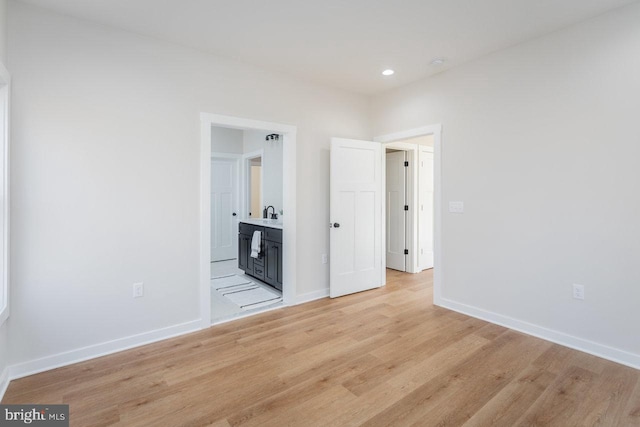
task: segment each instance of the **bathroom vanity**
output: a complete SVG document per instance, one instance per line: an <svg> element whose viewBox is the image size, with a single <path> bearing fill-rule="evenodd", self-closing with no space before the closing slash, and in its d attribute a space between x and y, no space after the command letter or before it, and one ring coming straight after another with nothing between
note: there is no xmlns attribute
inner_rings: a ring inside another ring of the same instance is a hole
<svg viewBox="0 0 640 427"><path fill-rule="evenodd" d="M257 219L249 219L239 221L238 248L238 267L243 270L246 274L258 279L281 291L282 289L282 222L277 220ZM251 257L251 244L254 231L259 231L262 233L261 248L258 258Z"/></svg>

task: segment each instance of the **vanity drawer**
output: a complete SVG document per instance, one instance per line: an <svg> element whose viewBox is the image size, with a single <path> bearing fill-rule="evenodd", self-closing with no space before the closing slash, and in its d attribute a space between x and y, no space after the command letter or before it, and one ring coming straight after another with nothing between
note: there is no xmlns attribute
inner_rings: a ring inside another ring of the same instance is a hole
<svg viewBox="0 0 640 427"><path fill-rule="evenodd" d="M260 279L264 279L264 266L258 265L254 263L254 265L253 276L254 276Z"/></svg>
<svg viewBox="0 0 640 427"><path fill-rule="evenodd" d="M239 225L239 234L244 234L253 235L254 230L255 231L263 231L263 227L260 227L253 225L240 222Z"/></svg>
<svg viewBox="0 0 640 427"><path fill-rule="evenodd" d="M282 230L268 227L265 227L264 238L264 240L269 241L280 243L282 243Z"/></svg>
<svg viewBox="0 0 640 427"><path fill-rule="evenodd" d="M253 258L253 261L254 265L261 266L261 267L264 266L264 253L260 253L258 257L259 258ZM264 249L264 244L263 242L262 249L263 251Z"/></svg>

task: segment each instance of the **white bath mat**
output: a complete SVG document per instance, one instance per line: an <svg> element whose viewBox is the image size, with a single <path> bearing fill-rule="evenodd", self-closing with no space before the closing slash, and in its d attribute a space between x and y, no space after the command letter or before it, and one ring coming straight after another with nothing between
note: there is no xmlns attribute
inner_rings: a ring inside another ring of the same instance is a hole
<svg viewBox="0 0 640 427"><path fill-rule="evenodd" d="M225 276L217 278L211 280L211 285L217 290L225 288L231 287L248 284L252 283L251 281L243 277L236 275L231 275L229 276Z"/></svg>
<svg viewBox="0 0 640 427"><path fill-rule="evenodd" d="M244 310L248 310L276 303L282 300L282 296L274 291L271 291L256 284L254 286L241 289L231 289L219 290L224 296Z"/></svg>

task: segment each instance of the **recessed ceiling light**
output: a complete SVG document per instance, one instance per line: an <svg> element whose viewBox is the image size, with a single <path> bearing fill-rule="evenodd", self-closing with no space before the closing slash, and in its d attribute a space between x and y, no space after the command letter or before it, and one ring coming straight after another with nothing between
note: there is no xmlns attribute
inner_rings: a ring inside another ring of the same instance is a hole
<svg viewBox="0 0 640 427"><path fill-rule="evenodd" d="M390 76L394 74L394 70L390 69L387 69L382 72L382 75L386 76Z"/></svg>
<svg viewBox="0 0 640 427"><path fill-rule="evenodd" d="M443 64L444 64L445 60L442 58L434 58L430 63L430 65L435 66L439 66Z"/></svg>

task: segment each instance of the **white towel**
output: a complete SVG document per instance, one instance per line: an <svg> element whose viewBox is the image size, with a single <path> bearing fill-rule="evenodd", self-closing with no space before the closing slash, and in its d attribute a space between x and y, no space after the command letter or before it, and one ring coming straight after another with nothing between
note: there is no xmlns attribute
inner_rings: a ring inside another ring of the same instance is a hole
<svg viewBox="0 0 640 427"><path fill-rule="evenodd" d="M252 238L251 247L251 257L256 258L258 258L260 252L261 240L261 231L254 231Z"/></svg>

